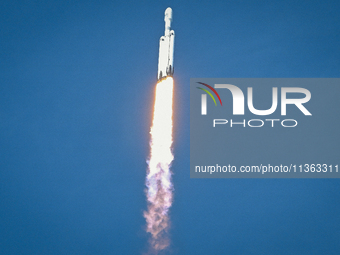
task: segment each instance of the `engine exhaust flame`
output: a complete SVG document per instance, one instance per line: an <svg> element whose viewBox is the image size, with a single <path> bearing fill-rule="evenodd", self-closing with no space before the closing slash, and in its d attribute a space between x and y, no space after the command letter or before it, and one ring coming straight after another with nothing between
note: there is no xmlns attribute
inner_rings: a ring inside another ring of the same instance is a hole
<svg viewBox="0 0 340 255"><path fill-rule="evenodd" d="M160 251L165 249L169 246L170 242L168 235L168 231L170 222L168 213L172 203L173 195L173 185L171 181L171 173L170 169L171 163L174 157L171 150L172 142L172 131L173 125L172 121L173 93L173 77L168 77L156 85L156 92L153 117L152 125L150 133L151 137L150 146L151 148L146 179L146 193L148 206L148 210L143 213L146 220L147 226L146 231L151 234L150 241L151 249L156 255Z"/></svg>

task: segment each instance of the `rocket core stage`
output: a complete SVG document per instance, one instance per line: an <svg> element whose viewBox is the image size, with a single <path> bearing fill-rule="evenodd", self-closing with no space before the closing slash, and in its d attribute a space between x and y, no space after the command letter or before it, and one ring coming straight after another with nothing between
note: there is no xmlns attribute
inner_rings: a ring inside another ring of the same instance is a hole
<svg viewBox="0 0 340 255"><path fill-rule="evenodd" d="M160 80L165 77L170 76L172 76L174 71L173 63L174 49L174 40L175 34L173 30L170 30L172 18L172 10L169 6L165 12L165 18L164 16L165 26L165 33L163 37L162 35L160 39L159 50L158 71L158 80Z"/></svg>

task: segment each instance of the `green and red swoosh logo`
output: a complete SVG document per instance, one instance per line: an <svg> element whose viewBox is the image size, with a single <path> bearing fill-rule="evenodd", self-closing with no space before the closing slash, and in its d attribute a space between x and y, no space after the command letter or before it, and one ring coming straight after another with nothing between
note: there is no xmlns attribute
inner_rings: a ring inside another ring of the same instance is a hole
<svg viewBox="0 0 340 255"><path fill-rule="evenodd" d="M198 83L205 86L211 90L218 98L221 105L222 107L222 102L220 97L216 90L211 86L207 84L200 82L196 82ZM206 89L199 87L197 87L197 88L202 90L206 92L213 100L216 106L217 106L216 100L215 99L211 92Z"/></svg>

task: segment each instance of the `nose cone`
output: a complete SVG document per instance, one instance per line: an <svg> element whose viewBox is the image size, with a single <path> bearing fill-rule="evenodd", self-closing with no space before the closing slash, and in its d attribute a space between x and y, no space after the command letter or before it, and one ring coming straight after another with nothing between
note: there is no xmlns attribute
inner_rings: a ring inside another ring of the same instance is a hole
<svg viewBox="0 0 340 255"><path fill-rule="evenodd" d="M167 19L172 20L172 9L169 7L168 7L165 12L165 21Z"/></svg>

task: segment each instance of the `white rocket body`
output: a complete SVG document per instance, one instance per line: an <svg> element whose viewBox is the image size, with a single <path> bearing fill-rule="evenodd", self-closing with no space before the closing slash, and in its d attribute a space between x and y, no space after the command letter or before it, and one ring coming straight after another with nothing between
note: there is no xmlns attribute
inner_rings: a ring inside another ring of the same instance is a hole
<svg viewBox="0 0 340 255"><path fill-rule="evenodd" d="M175 34L173 30L170 30L172 18L172 10L170 7L166 9L165 14L164 20L165 22L165 34L160 39L159 50L158 71L158 80L160 80L168 76L172 76L174 71L173 65L174 47L174 40Z"/></svg>

